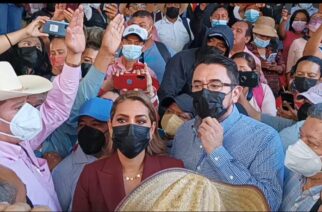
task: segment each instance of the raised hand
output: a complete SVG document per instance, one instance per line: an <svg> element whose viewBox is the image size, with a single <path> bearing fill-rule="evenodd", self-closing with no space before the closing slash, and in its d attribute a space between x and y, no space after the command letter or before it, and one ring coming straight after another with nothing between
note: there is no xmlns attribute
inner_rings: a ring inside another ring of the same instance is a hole
<svg viewBox="0 0 322 212"><path fill-rule="evenodd" d="M73 9L67 8L67 11L66 9L63 11L65 18L67 21L67 22L71 22L72 18L73 15L75 11L71 10Z"/></svg>
<svg viewBox="0 0 322 212"><path fill-rule="evenodd" d="M75 54L81 54L85 49L86 42L83 27L83 22L84 16L83 7L81 4L78 9L73 13L72 19L67 29L65 40L68 50Z"/></svg>
<svg viewBox="0 0 322 212"><path fill-rule="evenodd" d="M64 3L56 3L55 6L55 10L54 14L52 18L52 20L57 21L63 21L65 19L64 10L66 9L66 5L68 4Z"/></svg>
<svg viewBox="0 0 322 212"><path fill-rule="evenodd" d="M101 49L104 49L107 53L111 55L115 55L115 53L119 47L121 42L122 36L124 29L124 19L123 15L119 14L110 22L110 23L107 27L102 40Z"/></svg>
<svg viewBox="0 0 322 212"><path fill-rule="evenodd" d="M26 35L29 37L31 36L33 37L48 36L48 34L46 33L42 33L41 30L42 26L49 20L49 17L45 16L40 16L38 17L28 25L25 28Z"/></svg>
<svg viewBox="0 0 322 212"><path fill-rule="evenodd" d="M107 16L110 20L113 20L115 18L118 13L118 5L116 4L105 4L104 7L104 9L103 9L105 12Z"/></svg>

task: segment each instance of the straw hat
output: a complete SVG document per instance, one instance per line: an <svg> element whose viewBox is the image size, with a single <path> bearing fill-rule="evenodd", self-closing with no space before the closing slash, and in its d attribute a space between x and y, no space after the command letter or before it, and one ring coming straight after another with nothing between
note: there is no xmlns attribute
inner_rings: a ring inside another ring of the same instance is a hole
<svg viewBox="0 0 322 212"><path fill-rule="evenodd" d="M207 178L187 169L177 168L171 168L159 172L144 180L139 186L120 202L115 211L268 211L269 208L265 198L260 190L253 186L244 186L230 185L211 181Z"/></svg>
<svg viewBox="0 0 322 212"><path fill-rule="evenodd" d="M15 71L9 62L1 61L0 64L0 75L1 73L0 82L0 101L18 97L28 96L30 95L43 93L51 90L53 86L51 82L45 78L39 76L33 75L27 75L17 76Z"/></svg>
<svg viewBox="0 0 322 212"><path fill-rule="evenodd" d="M273 18L266 16L260 16L259 18L254 25L253 32L262 35L272 37L278 37L277 32L275 28L275 21Z"/></svg>

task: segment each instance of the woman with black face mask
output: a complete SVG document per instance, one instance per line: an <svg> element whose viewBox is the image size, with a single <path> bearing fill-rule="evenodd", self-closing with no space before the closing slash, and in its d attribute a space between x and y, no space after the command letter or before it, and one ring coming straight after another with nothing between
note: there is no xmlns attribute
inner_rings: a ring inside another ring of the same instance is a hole
<svg viewBox="0 0 322 212"><path fill-rule="evenodd" d="M289 103L283 102L281 97L277 97L276 103L278 110L278 115L289 119L298 120L297 113L305 102L302 100L300 100L296 97L301 93L308 91L309 89L322 82L322 61L319 57L313 56L303 56L297 61L296 65L292 68L291 73L293 78L290 83L290 89L293 95L294 103L294 108L291 107ZM282 106L284 106L284 110Z"/></svg>
<svg viewBox="0 0 322 212"><path fill-rule="evenodd" d="M243 92L249 102L256 111L275 116L277 112L276 108L275 99L274 95L270 87L266 84L260 82L258 74L256 70L256 63L252 55L246 52L240 52L235 54L231 57L235 62L238 68L239 72L239 83L243 88Z"/></svg>
<svg viewBox="0 0 322 212"><path fill-rule="evenodd" d="M10 59L10 61L16 71L18 72L17 75L21 75L30 74L37 75L45 77L49 79L51 75L51 66L49 60L49 58L42 40L36 37L28 37L19 42L18 44L13 47L12 56Z"/></svg>
<svg viewBox="0 0 322 212"><path fill-rule="evenodd" d="M183 162L166 156L166 143L160 139L157 131L158 125L157 114L148 96L139 91L130 91L117 98L113 105L111 113L111 119L108 123L109 132L113 143L113 153L110 157L102 159L88 165L86 165L79 179L74 196L72 210L77 211L81 210L88 211L113 211L121 200L141 183L145 179L155 173L164 169L175 167L183 167Z"/></svg>

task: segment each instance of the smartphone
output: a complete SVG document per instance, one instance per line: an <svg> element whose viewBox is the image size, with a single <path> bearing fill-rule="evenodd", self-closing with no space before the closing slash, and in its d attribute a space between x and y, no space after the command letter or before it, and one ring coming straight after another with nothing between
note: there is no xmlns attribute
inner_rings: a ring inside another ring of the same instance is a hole
<svg viewBox="0 0 322 212"><path fill-rule="evenodd" d="M69 24L65 22L53 21L50 20L45 23L43 30L43 32L48 34L51 35L63 37L67 36L66 35L66 30Z"/></svg>
<svg viewBox="0 0 322 212"><path fill-rule="evenodd" d="M277 53L272 53L272 55L271 53L267 59L267 62L271 63L275 63L276 61L276 59Z"/></svg>
<svg viewBox="0 0 322 212"><path fill-rule="evenodd" d="M284 101L288 102L294 110L294 97L292 93L288 92L282 92L281 95L282 101L282 105ZM288 108L287 107L283 105L282 107L283 109L288 111Z"/></svg>
<svg viewBox="0 0 322 212"><path fill-rule="evenodd" d="M254 72L239 72L239 85L245 87L253 88L257 86L258 86L259 80L258 74L257 74Z"/></svg>
<svg viewBox="0 0 322 212"><path fill-rule="evenodd" d="M126 73L117 77L118 76L113 76L114 88L120 90L125 89L130 90L134 90L135 88L143 90L146 90L147 88L147 80L145 75L138 75L134 73Z"/></svg>

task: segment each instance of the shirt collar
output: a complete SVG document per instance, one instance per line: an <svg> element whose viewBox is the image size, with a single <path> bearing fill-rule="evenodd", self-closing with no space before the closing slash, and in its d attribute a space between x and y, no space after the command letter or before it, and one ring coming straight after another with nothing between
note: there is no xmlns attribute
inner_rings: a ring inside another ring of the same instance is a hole
<svg viewBox="0 0 322 212"><path fill-rule="evenodd" d="M231 113L225 120L221 122L222 127L224 128L224 132L226 133L234 124L241 116L241 115L238 110L236 106L234 105L233 104L233 109Z"/></svg>
<svg viewBox="0 0 322 212"><path fill-rule="evenodd" d="M17 160L22 157L24 152L20 146L18 145L9 143L4 141L0 141L0 157L8 158L9 159L13 160Z"/></svg>
<svg viewBox="0 0 322 212"><path fill-rule="evenodd" d="M241 116L241 115L238 110L236 106L234 105L233 104L233 109L231 113L225 120L220 123L221 125L224 129L224 133L228 131ZM194 133L196 133L195 125L196 119L195 117L194 119L190 120L191 123L189 124L193 130Z"/></svg>
<svg viewBox="0 0 322 212"><path fill-rule="evenodd" d="M170 24L174 24L179 21L180 22L182 22L182 20L180 16L178 16L177 20L173 23L168 20L166 16L164 16L163 19L164 19L166 23Z"/></svg>
<svg viewBox="0 0 322 212"><path fill-rule="evenodd" d="M80 146L78 145L74 153L73 154L73 164L85 164L95 161L97 158L91 155L86 155L82 150Z"/></svg>

